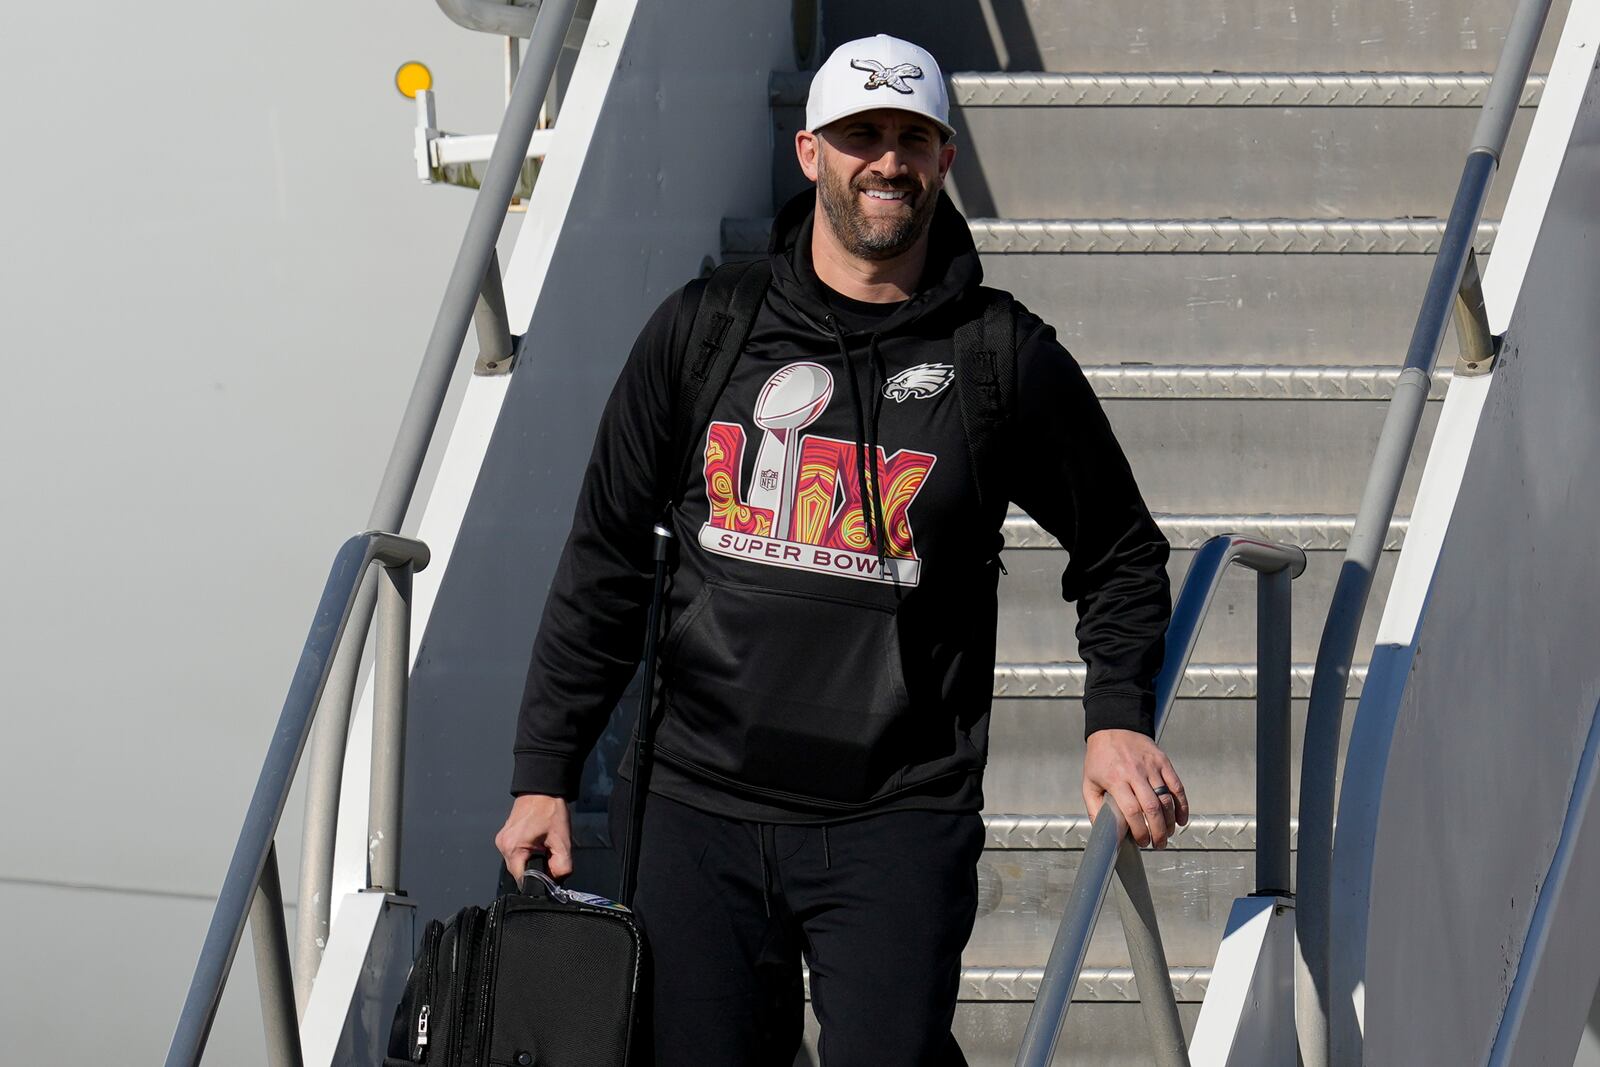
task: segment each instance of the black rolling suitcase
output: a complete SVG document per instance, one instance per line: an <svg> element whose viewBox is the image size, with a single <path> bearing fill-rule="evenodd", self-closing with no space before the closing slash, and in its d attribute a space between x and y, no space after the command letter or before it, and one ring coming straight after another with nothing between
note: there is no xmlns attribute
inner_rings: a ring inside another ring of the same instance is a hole
<svg viewBox="0 0 1600 1067"><path fill-rule="evenodd" d="M393 1022L384 1067L625 1067L632 1062L645 944L630 908L595 895L564 890L544 873L530 868L519 891L503 895L487 907L466 906L447 921L429 921ZM635 739L629 833L623 849L620 900L632 902L655 724L650 704L670 533L659 524L655 530L655 571L644 658L643 694Z"/></svg>
<svg viewBox="0 0 1600 1067"><path fill-rule="evenodd" d="M524 892L502 896L487 907L464 907L446 922L429 921L392 1028L385 1067L621 1067L629 1062L641 968L642 940L630 911L601 898L563 890L540 874L531 872L524 880Z"/></svg>

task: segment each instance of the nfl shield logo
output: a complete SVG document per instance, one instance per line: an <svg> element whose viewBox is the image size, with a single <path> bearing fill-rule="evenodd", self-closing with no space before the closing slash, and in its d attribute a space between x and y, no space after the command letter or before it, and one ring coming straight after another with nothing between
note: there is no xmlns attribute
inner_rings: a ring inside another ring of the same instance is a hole
<svg viewBox="0 0 1600 1067"><path fill-rule="evenodd" d="M759 478L760 485L763 490L770 492L776 490L778 486L778 472L774 470L761 470Z"/></svg>

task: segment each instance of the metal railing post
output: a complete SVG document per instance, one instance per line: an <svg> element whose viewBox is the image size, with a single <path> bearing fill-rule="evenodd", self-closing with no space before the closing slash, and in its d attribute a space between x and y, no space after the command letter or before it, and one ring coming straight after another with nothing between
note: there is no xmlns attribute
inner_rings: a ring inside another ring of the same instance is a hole
<svg viewBox="0 0 1600 1067"><path fill-rule="evenodd" d="M1124 837L1119 847L1116 870L1121 887L1117 901L1143 1013L1152 1039L1153 1063L1159 1067L1189 1067L1189 1060L1167 961L1161 941L1153 903L1139 849L1130 837Z"/></svg>
<svg viewBox="0 0 1600 1067"><path fill-rule="evenodd" d="M1256 732L1257 742L1256 779L1256 894L1291 896L1291 702L1290 698L1292 581L1287 570L1257 573L1257 614L1258 640Z"/></svg>
<svg viewBox="0 0 1600 1067"><path fill-rule="evenodd" d="M1016 1058L1017 1067L1045 1067L1051 1062L1097 919L1117 863L1126 825L1115 803L1105 803L1097 814L1046 963ZM1158 743L1224 572L1235 562L1259 573L1282 573L1285 585L1305 572L1305 553L1299 548L1224 533L1208 540L1194 555L1175 604L1166 636L1164 661L1155 683L1154 737ZM1152 915L1147 931L1159 949L1159 935ZM1287 693L1287 666L1280 672ZM1282 817L1287 827L1287 806Z"/></svg>
<svg viewBox="0 0 1600 1067"><path fill-rule="evenodd" d="M403 788L410 637L410 604L412 576L409 566L381 568L379 576L376 633L372 754L368 832L369 850L369 887L394 892L399 888Z"/></svg>
<svg viewBox="0 0 1600 1067"><path fill-rule="evenodd" d="M298 1031L288 970L287 938L283 931L281 891L276 870L275 834L320 702L330 677L335 653L347 629L366 571L373 562L422 570L430 558L425 544L373 530L347 540L336 556L263 763L206 933L166 1059L167 1067L194 1067L199 1064L245 927L253 910L263 915L254 936L267 939L262 957L267 961L264 986L282 1007L269 1015L268 1026Z"/></svg>
<svg viewBox="0 0 1600 1067"><path fill-rule="evenodd" d="M296 1011L279 871L274 844L269 850L251 907L249 921L256 968L268 1063L272 1067L302 1067L302 1051Z"/></svg>
<svg viewBox="0 0 1600 1067"><path fill-rule="evenodd" d="M1094 925L1109 886L1109 878L1095 877L1091 872L1111 869L1126 825L1114 802L1107 800L1096 816L1035 997L1034 1008L1029 1016L1016 1063L1018 1067L1046 1067L1050 1062L1067 1014L1067 1008L1083 966Z"/></svg>
<svg viewBox="0 0 1600 1067"><path fill-rule="evenodd" d="M378 577L369 567L359 587L345 634L335 652L329 682L318 705L310 745L303 826L302 851L294 951L297 1012L304 1012L330 931L331 917L331 878L335 860L337 820L348 735L368 630L375 610Z"/></svg>

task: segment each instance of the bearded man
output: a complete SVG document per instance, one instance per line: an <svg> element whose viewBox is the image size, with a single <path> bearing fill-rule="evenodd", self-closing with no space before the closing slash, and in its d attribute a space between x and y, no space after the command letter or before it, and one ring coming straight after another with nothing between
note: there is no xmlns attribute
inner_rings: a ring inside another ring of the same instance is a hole
<svg viewBox="0 0 1600 1067"><path fill-rule="evenodd" d="M532 656L515 747L514 806L495 842L514 876L539 852L558 879L572 872L569 815L583 763L639 663L650 591L652 525L668 525L681 549L665 604L654 768L648 786L634 906L647 937L652 1005L645 1033L658 1067L791 1064L802 1040L804 959L825 1065L964 1064L951 1030L963 949L973 927L996 628L1000 530L1009 502L1022 507L1070 553L1062 592L1079 607L1079 650L1088 667L1083 795L1091 815L1109 796L1140 843L1161 846L1189 811L1179 776L1149 736L1169 603L1167 549L1085 377L1046 325L1004 294L980 288L981 264L966 223L941 189L955 154L944 80L931 54L884 35L842 45L815 75L795 151L814 187L777 213L759 301L686 457L673 451L685 380L706 362L693 344L706 282L670 295L646 325L608 403ZM625 834L628 782L613 793L613 840ZM986 343L997 316L1010 342ZM989 379L962 368L987 359Z"/></svg>

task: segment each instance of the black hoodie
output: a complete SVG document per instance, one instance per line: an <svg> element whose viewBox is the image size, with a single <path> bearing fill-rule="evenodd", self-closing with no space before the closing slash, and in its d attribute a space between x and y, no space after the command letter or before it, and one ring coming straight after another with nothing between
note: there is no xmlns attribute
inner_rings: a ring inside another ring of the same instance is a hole
<svg viewBox="0 0 1600 1067"><path fill-rule="evenodd" d="M980 810L993 677L1003 496L1021 506L1069 552L1062 595L1077 604L1079 653L1087 664L1086 732L1115 727L1149 732L1169 610L1166 540L1150 517L1091 387L1049 327L1018 304L1017 405L1003 452L1007 483L979 502L953 381L955 329L977 314L981 265L965 221L942 193L931 227L928 263L918 292L866 332L849 332L810 263L813 194L807 190L778 213L772 240L773 283L704 436L670 521L680 549L667 600L658 692L663 709L650 790L715 814L777 822L820 822L891 809ZM659 307L644 328L607 404L532 655L517 731L512 792L576 796L582 764L639 665L649 593L652 527L671 497L681 460L670 456L671 409L693 312L680 289Z"/></svg>

